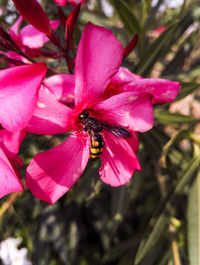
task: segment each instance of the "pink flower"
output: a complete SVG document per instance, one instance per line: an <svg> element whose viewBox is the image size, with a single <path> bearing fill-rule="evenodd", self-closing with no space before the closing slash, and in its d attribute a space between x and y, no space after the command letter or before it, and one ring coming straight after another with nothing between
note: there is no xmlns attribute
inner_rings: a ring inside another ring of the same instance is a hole
<svg viewBox="0 0 200 265"><path fill-rule="evenodd" d="M1 106L0 113L0 122L1 126L0 133L0 166L1 178L0 198L11 192L22 190L22 185L17 174L16 173L8 158L13 159L18 162L19 160L16 155L19 149L19 145L26 133L23 131L34 112L36 105L38 94L38 90L45 75L47 68L45 64L42 63L32 64L33 65L14 67L0 71L0 102Z"/></svg>
<svg viewBox="0 0 200 265"><path fill-rule="evenodd" d="M55 45L59 47L61 46L60 40L53 29L49 20L45 12L37 0L28 0L30 1L24 0L13 0L14 3L19 12L23 17L26 20L31 24L39 31L44 33L52 42Z"/></svg>
<svg viewBox="0 0 200 265"><path fill-rule="evenodd" d="M10 29L10 35L12 39L23 52L31 57L33 57L42 56L44 52L39 49L39 48L43 47L43 45L49 41L49 38L42 32L41 32L35 28L31 25L28 25L24 27L23 27L20 32L20 27L24 19L20 16ZM26 58L13 51L6 52L0 51L0 53L5 55L9 58L15 60L21 61L24 63L30 63ZM50 21L50 24L53 29L55 29L59 26L59 22L60 21L56 20L54 21Z"/></svg>
<svg viewBox="0 0 200 265"><path fill-rule="evenodd" d="M132 135L130 138L117 137L108 131L103 129L98 135L102 136L105 143L102 154L100 156L102 163L100 171L100 178L106 183L112 186L119 186L129 182L135 170L140 170L140 165L135 153L138 151L139 143L137 137L137 132L143 132L152 128L153 124L153 110L152 103L158 102L159 103L168 102L174 99L180 87L179 83L166 80L156 79L144 79L131 73L127 70L120 67L123 56L123 48L121 44L114 36L110 30L88 23L84 31L78 48L75 66L75 77L71 75L58 75L48 78L40 90L38 105L34 114L27 127L27 131L40 134L56 134L74 130L75 134L70 135L62 144L42 153L37 154L31 162L27 169L26 180L27 186L36 197L49 203L53 204L74 185L83 172L90 156L91 146L89 130L83 131L84 126L81 122L80 115L84 110L88 109L89 116L100 122L108 124L107 126L115 126Z"/></svg>
<svg viewBox="0 0 200 265"><path fill-rule="evenodd" d="M35 49L43 47L43 45L49 41L49 39L46 35L46 34L40 31L33 26L32 25L28 25L22 28L21 31L19 29L23 21L23 19L20 15L17 21L16 21L10 29L10 33L12 37L13 40L17 43L20 48L27 47L31 49ZM51 27L55 30L59 25L59 20L55 20L53 21L49 21Z"/></svg>

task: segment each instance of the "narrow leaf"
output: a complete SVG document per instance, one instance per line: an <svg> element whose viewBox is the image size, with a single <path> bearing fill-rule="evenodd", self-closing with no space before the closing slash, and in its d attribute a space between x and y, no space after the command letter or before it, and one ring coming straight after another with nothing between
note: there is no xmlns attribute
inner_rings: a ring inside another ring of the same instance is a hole
<svg viewBox="0 0 200 265"><path fill-rule="evenodd" d="M176 101L181 99L192 93L194 91L199 88L200 84L194 83L182 83L181 86L181 88L175 100Z"/></svg>
<svg viewBox="0 0 200 265"><path fill-rule="evenodd" d="M189 257L190 265L193 265L200 264L200 248L199 250L200 242L200 173L198 173L197 179L196 179L191 188L188 197L188 207L187 211L188 223L188 230L187 228L188 236L188 245Z"/></svg>
<svg viewBox="0 0 200 265"><path fill-rule="evenodd" d="M188 139L191 138L191 132L187 130L178 130L176 134L171 138L170 139L165 145L163 148L161 156L160 161L163 167L166 167L166 159L167 155L172 147L176 142L178 142L183 139L188 138Z"/></svg>
<svg viewBox="0 0 200 265"><path fill-rule="evenodd" d="M111 3L114 7L124 25L127 31L132 35L136 34L140 32L140 26L138 22L136 17L132 11L126 3L120 0L116 1L115 0L111 0Z"/></svg>
<svg viewBox="0 0 200 265"><path fill-rule="evenodd" d="M152 65L153 65L155 59L163 48L163 47L167 45L173 36L176 28L177 26L177 24L175 24L169 27L157 38L156 39L149 48L146 49L141 59L139 64L136 67L134 71L136 73L140 75L143 75L148 68L149 67Z"/></svg>
<svg viewBox="0 0 200 265"><path fill-rule="evenodd" d="M149 223L149 227L153 227L151 232L148 237L148 238L143 239L140 244L137 252L135 260L134 265L139 265L142 260L153 250L160 241L166 231L167 231L170 220L170 215L172 214L173 210L173 204L177 201L178 197L184 189L191 181L198 170L199 169L200 161L200 154L193 158L187 166L183 171L179 177L179 180L174 190L171 195L166 202L164 207L159 217L155 218L155 216L153 216Z"/></svg>
<svg viewBox="0 0 200 265"><path fill-rule="evenodd" d="M196 38L197 34L197 31L193 31L186 39L184 42L182 42L177 51L176 51L173 59L169 61L169 62L164 68L161 74L161 76L165 76L176 73L182 69L184 65L185 61L190 55L193 49L194 42ZM187 50L186 48L187 46Z"/></svg>
<svg viewBox="0 0 200 265"><path fill-rule="evenodd" d="M192 116L188 116L177 113L171 113L167 111L163 110L158 110L156 109L154 113L155 113L155 117L158 121L160 123L165 124L169 124L186 123L190 123L197 122L196 118Z"/></svg>
<svg viewBox="0 0 200 265"><path fill-rule="evenodd" d="M199 17L199 10L195 7L193 11L188 11L185 15L179 22L175 23L167 28L152 44L149 48L147 48L142 57L139 63L135 69L136 74L147 76L151 70L155 62L159 60L160 58L165 56L170 50L170 49L180 38L189 26L194 23L194 21L198 19Z"/></svg>

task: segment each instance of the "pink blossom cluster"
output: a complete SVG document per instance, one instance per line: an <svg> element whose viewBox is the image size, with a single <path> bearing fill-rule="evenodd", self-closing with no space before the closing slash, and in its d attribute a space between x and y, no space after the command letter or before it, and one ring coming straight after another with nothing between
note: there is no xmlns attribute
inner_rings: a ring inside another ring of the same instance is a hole
<svg viewBox="0 0 200 265"><path fill-rule="evenodd" d="M60 20L50 21L37 0L12 0L21 15L8 32L0 25L0 46L1 60L5 61L9 67L0 71L0 122L1 126L0 133L0 197L13 192L22 191L23 185L16 164L23 164L17 155L21 144L27 133L49 135L72 132L68 138L61 144L35 156L27 167L25 179L26 185L36 197L50 204L54 203L74 185L84 171L90 157L91 143L91 136L80 118L80 114L87 109L93 119L112 128L119 128L129 133L130 137L120 137L105 129L99 132L104 142L104 147L100 156L101 164L99 174L102 181L112 186L124 185L130 181L134 172L141 169L136 154L139 148L138 133L150 130L153 125L153 104L161 104L173 101L178 93L180 87L180 83L162 79L143 78L120 66L124 56L128 55L137 43L137 36L124 48L111 31L105 28L88 23L83 31L78 47L75 60L71 55L70 51L75 49L73 42L73 33L80 9L80 4L75 6L68 18L60 9ZM63 74L55 73L42 60L48 58L65 58L70 73ZM65 28L65 45L61 44L60 38L55 31L61 22ZM48 40L52 42L59 51L45 50L43 46ZM21 28L23 19L27 20L30 24Z"/></svg>

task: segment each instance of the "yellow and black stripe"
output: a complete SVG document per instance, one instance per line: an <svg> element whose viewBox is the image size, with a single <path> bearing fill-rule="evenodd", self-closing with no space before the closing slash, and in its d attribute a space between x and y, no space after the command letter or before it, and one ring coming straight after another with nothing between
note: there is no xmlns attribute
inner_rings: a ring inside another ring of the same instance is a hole
<svg viewBox="0 0 200 265"><path fill-rule="evenodd" d="M91 137L91 141L90 154L90 159L94 160L98 158L99 158L99 157L102 153L104 144L103 137L99 134L97 133Z"/></svg>

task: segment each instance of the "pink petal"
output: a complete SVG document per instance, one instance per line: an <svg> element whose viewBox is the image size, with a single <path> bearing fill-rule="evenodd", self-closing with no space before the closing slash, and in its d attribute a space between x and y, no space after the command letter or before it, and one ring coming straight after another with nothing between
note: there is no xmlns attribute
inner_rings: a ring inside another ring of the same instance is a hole
<svg viewBox="0 0 200 265"><path fill-rule="evenodd" d="M35 48L39 48L43 47L44 44L49 41L49 38L43 33L35 28L31 25L30 25L23 27L23 28L20 33L21 43L22 41L23 45L28 46L28 47L33 49ZM50 21L50 24L53 29L56 29L59 25L59 20L54 20L56 21Z"/></svg>
<svg viewBox="0 0 200 265"><path fill-rule="evenodd" d="M94 109L99 117L100 120L103 120L113 125L122 126L127 128L132 131L138 131L143 132L148 130L152 128L153 124L153 109L150 97L141 97L135 96L133 92L126 92L113 96L110 98L97 104Z"/></svg>
<svg viewBox="0 0 200 265"><path fill-rule="evenodd" d="M73 49L73 39L74 31L77 21L80 11L80 9L81 5L79 4L77 5L76 5L70 13L67 19L66 18L65 29L65 41L66 39L65 47L67 52L71 49Z"/></svg>
<svg viewBox="0 0 200 265"><path fill-rule="evenodd" d="M13 60L20 61L26 64L28 64L31 62L29 61L24 57L12 51L6 52L0 51L0 54L2 54Z"/></svg>
<svg viewBox="0 0 200 265"><path fill-rule="evenodd" d="M18 156L16 155L14 156L9 160L10 162L13 161L12 166L15 168L13 168L18 176L20 175L17 167L15 166L17 165L22 168L23 166L24 168L24 164L23 160Z"/></svg>
<svg viewBox="0 0 200 265"><path fill-rule="evenodd" d="M36 64L14 67L0 71L0 106L1 104L0 113L0 122L4 128L10 131L23 129L31 117L35 108L36 103L37 99L37 93L43 79L46 73L47 68L44 63L36 63Z"/></svg>
<svg viewBox="0 0 200 265"><path fill-rule="evenodd" d="M17 20L12 26L9 31L10 31L10 34L12 38L20 48L22 45L19 35L19 29L23 21L23 17L21 16L19 16L19 18Z"/></svg>
<svg viewBox="0 0 200 265"><path fill-rule="evenodd" d="M51 92L56 98L58 100L68 104L73 104L74 102L74 85L75 87L74 75L66 74L59 74L50 77L45 80L44 84Z"/></svg>
<svg viewBox="0 0 200 265"><path fill-rule="evenodd" d="M27 186L36 197L47 202L47 203L52 204L54 203L70 189L80 177L84 170L88 161L89 155L89 149L85 141L78 136L77 135L73 135L60 145L56 147L52 148L45 152L40 153L36 155L29 165L27 169L26 182Z"/></svg>
<svg viewBox="0 0 200 265"><path fill-rule="evenodd" d="M55 3L61 6L62 6L66 5L67 1L68 0L54 0Z"/></svg>
<svg viewBox="0 0 200 265"><path fill-rule="evenodd" d="M127 69L123 68L120 68L120 69L116 75L112 78L110 83L107 89L105 90L113 90L109 93L115 94L123 92L131 91L135 93L135 95L140 97L147 96L151 96L152 98L152 103L155 104L160 104L167 103L173 101L176 97L180 88L180 83L171 81L165 79L151 78L143 78L132 73Z"/></svg>
<svg viewBox="0 0 200 265"><path fill-rule="evenodd" d="M1 174L0 183L0 198L12 192L16 192L24 190L22 184L17 176L14 171L9 161L1 148L0 149L0 170Z"/></svg>
<svg viewBox="0 0 200 265"><path fill-rule="evenodd" d="M86 0L54 0L55 3L61 6L63 6L67 4L68 3L74 5L76 5L80 3L82 4L85 3Z"/></svg>
<svg viewBox="0 0 200 265"><path fill-rule="evenodd" d="M51 27L55 30L57 29L60 24L60 21L58 20L51 20L50 23Z"/></svg>
<svg viewBox="0 0 200 265"><path fill-rule="evenodd" d="M153 96L152 97L152 103L155 104L161 104L171 102L175 99L179 91L180 87L180 83L167 80L163 79L158 79L149 78L145 79L141 79L139 82L133 82L129 84L129 88L128 89L136 92L138 96L149 95Z"/></svg>
<svg viewBox="0 0 200 265"><path fill-rule="evenodd" d="M103 132L105 144L103 152L101 156L102 166L99 171L101 180L106 183L112 186L119 186L128 183L131 179L134 172L141 169L139 162L134 151L134 147L128 143L125 139L121 138L121 139L115 137L107 132Z"/></svg>
<svg viewBox="0 0 200 265"><path fill-rule="evenodd" d="M43 87L42 86L39 92L39 98L37 103L37 107L33 115L26 128L26 131L31 133L42 134L46 134L50 135L55 134L64 133L68 131L72 130L70 120L70 115L72 112L72 110L63 104L58 101L57 100L51 93L47 88Z"/></svg>
<svg viewBox="0 0 200 265"><path fill-rule="evenodd" d="M139 149L139 146L138 133L134 132L130 133L132 134L132 137L131 138L127 138L126 141L132 148L135 153L137 153Z"/></svg>
<svg viewBox="0 0 200 265"><path fill-rule="evenodd" d="M123 54L123 48L121 44L115 37L111 31L102 27L96 26L90 23L89 22L86 26L81 38L78 49L75 66L75 103L76 105L88 103L90 101L95 102L104 91L110 79L118 70L122 60Z"/></svg>
<svg viewBox="0 0 200 265"><path fill-rule="evenodd" d="M14 158L19 151L20 145L23 140L24 139L26 135L25 131L21 130L20 131L10 132L4 129L2 130L0 130L0 144L4 151L7 155L10 158Z"/></svg>
<svg viewBox="0 0 200 265"><path fill-rule="evenodd" d="M136 82L143 78L139 76L132 73L127 69L123 67L120 67L118 72L112 77L106 89L101 97L101 99L106 99L114 95L124 92L129 91L127 88L129 84L130 83L134 81ZM131 91L131 88L130 90Z"/></svg>
<svg viewBox="0 0 200 265"><path fill-rule="evenodd" d="M22 23L23 19L22 15L21 17L20 15L19 17L16 21L11 27L10 29L17 37L19 34L19 29Z"/></svg>
<svg viewBox="0 0 200 265"><path fill-rule="evenodd" d="M118 72L112 77L111 81L112 85L118 85L116 86L123 85L124 85L133 81L137 81L141 79L142 79L142 77L138 75L134 74L127 69L128 68L120 67Z"/></svg>

